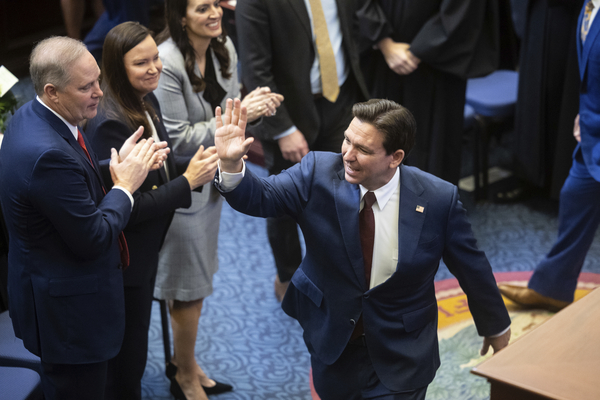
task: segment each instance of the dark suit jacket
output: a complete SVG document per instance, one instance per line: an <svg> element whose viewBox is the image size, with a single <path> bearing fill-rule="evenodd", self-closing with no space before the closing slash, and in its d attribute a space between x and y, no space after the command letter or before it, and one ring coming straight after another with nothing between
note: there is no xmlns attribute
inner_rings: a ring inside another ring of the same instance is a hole
<svg viewBox="0 0 600 400"><path fill-rule="evenodd" d="M285 99L275 116L263 119L261 124L252 129L252 133L260 139L271 139L294 125L303 133L309 145L314 142L318 134L320 120L311 90L310 73L315 54L309 15L303 0L245 0L237 3L235 15L242 69L242 81L249 91L259 86L269 86L272 91L284 95ZM381 10L370 0L336 0L343 39L343 47L350 72L349 79L353 76L357 80L363 99L369 98L359 64L358 33L362 30L372 43L386 36L390 32ZM359 15L370 22L359 26Z"/></svg>
<svg viewBox="0 0 600 400"><path fill-rule="evenodd" d="M579 109L581 133L581 141L577 147L576 152L581 149L585 163L590 173L596 180L600 181L600 66L600 21L597 15L591 26L584 45L579 34L577 36L577 48L581 83L580 92L580 105ZM584 6L579 17L577 32L581 32L581 25L585 8Z"/></svg>
<svg viewBox="0 0 600 400"><path fill-rule="evenodd" d="M362 312L367 345L373 365L382 383L391 390L401 391L421 388L431 382L439 365L437 330L437 307L434 285L434 277L442 258L465 292L480 335L487 336L499 333L511 323L495 283L491 268L483 252L478 249L455 186L412 167L400 166L400 200L398 254L399 261L396 272L385 282L365 292L366 287L359 233L360 190L358 186L345 181L341 154L311 152L298 164L280 174L261 180L248 171L238 187L224 195L231 206L239 211L253 216L270 217L287 214L293 217L301 227L306 243L306 255L292 279L282 305L285 312L299 321L304 331L304 338L311 355L328 364L335 362L343 351ZM424 212L416 212L417 205L424 207Z"/></svg>
<svg viewBox="0 0 600 400"><path fill-rule="evenodd" d="M186 170L190 157L180 157L171 152L167 160L171 181L167 181L167 177L163 168L150 172L141 187L133 194L135 202L128 224L124 231L127 240L130 253L130 265L124 272L124 282L126 286L138 286L149 282L154 279L158 264L158 254L176 208L188 208L191 204L191 193L189 184L186 178L180 175ZM90 139L100 159L110 158L110 148L119 149L125 141L132 134L132 130L126 123L121 120L107 118L105 110L99 108L98 115L89 122L86 128L86 133ZM153 93L146 96L146 100L150 103L161 121L154 123L160 141L167 141L172 150L171 142L163 124L159 104ZM104 180L111 186L110 174Z"/></svg>
<svg viewBox="0 0 600 400"><path fill-rule="evenodd" d="M104 195L96 156L88 142L86 146L94 162L93 166L66 125L50 111L34 99L19 109L12 118L0 150L0 198L10 238L9 249L9 282L10 312L16 336L23 339L25 347L48 363L70 364L99 362L115 357L121 345L124 328L123 287L118 241L118 236L125 226L131 212L131 202L122 190L112 190Z"/></svg>

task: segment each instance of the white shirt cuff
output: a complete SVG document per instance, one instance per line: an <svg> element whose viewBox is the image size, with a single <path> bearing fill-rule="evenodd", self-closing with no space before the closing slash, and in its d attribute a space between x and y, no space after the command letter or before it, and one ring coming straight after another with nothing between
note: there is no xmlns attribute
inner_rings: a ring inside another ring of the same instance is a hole
<svg viewBox="0 0 600 400"><path fill-rule="evenodd" d="M243 167L241 172L235 173L230 173L221 171L220 162L218 160L219 180L219 185L220 189L224 192L228 192L233 190L237 187L244 177L246 168L245 162L243 162Z"/></svg>
<svg viewBox="0 0 600 400"><path fill-rule="evenodd" d="M297 127L294 125L282 133L277 135L273 137L273 140L277 140L290 135L297 130Z"/></svg>
<svg viewBox="0 0 600 400"><path fill-rule="evenodd" d="M127 195L130 200L131 204L131 208L133 208L134 202L134 200L131 193L129 191L122 187L118 186L113 186L113 189L117 189L121 190Z"/></svg>
<svg viewBox="0 0 600 400"><path fill-rule="evenodd" d="M488 336L488 337L493 338L499 337L506 333L510 328L510 324L508 327L499 333L497 334Z"/></svg>

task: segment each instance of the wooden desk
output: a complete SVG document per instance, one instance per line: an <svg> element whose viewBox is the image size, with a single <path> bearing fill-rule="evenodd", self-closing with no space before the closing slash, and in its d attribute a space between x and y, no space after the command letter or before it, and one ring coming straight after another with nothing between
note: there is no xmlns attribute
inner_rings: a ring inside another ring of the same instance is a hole
<svg viewBox="0 0 600 400"><path fill-rule="evenodd" d="M591 292L586 296L558 313L549 320L475 368L470 372L488 379L491 384L491 400L557 399L566 400L600 400L600 288Z"/></svg>

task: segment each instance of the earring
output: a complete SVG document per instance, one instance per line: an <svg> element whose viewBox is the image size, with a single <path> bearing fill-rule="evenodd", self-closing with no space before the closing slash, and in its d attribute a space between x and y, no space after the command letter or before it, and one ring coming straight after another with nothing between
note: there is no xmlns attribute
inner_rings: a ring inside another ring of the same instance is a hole
<svg viewBox="0 0 600 400"><path fill-rule="evenodd" d="M182 25L182 31L185 32L186 30L186 26L184 25Z"/></svg>

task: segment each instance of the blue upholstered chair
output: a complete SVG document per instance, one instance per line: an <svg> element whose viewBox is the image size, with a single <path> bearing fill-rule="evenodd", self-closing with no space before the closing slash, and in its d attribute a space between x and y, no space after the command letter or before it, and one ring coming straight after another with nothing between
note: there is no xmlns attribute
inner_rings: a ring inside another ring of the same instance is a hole
<svg viewBox="0 0 600 400"><path fill-rule="evenodd" d="M488 159L490 128L494 122L513 117L517 100L518 84L518 72L507 70L498 70L482 78L469 79L467 83L466 98L466 105L471 107L475 113L474 117L476 130L474 148L474 154L476 158L474 165L475 188L475 195L476 199L487 197L488 177ZM482 176L481 189L479 179L480 173Z"/></svg>
<svg viewBox="0 0 600 400"><path fill-rule="evenodd" d="M11 320L8 311L0 312L0 366L29 368L39 373L41 372L41 365L39 357L35 356L26 349L25 348L21 339L15 337Z"/></svg>
<svg viewBox="0 0 600 400"><path fill-rule="evenodd" d="M44 397L42 391L40 377L38 373L27 368L9 367L0 367L0 400L43 400Z"/></svg>

